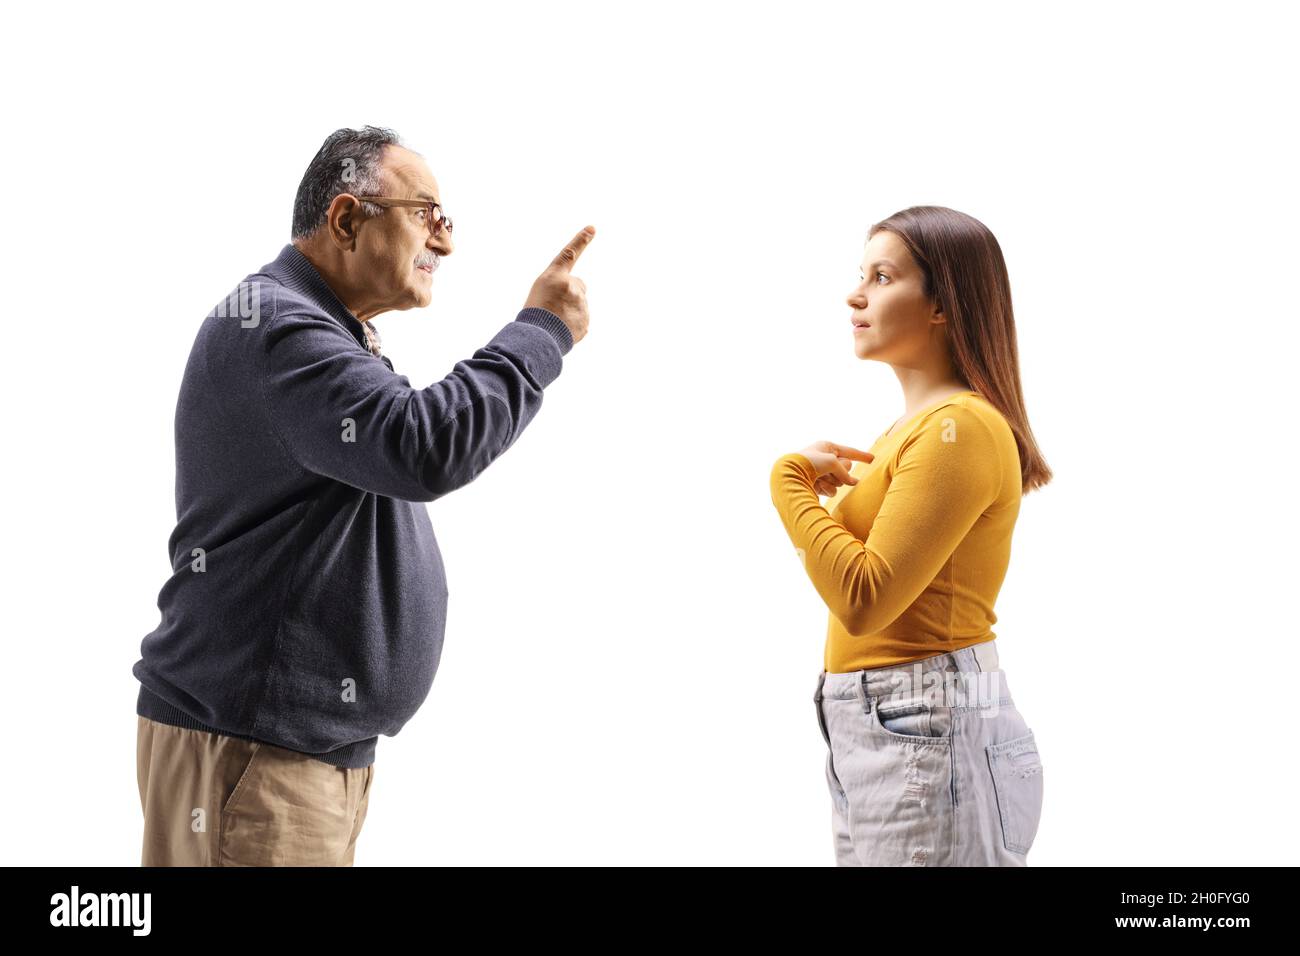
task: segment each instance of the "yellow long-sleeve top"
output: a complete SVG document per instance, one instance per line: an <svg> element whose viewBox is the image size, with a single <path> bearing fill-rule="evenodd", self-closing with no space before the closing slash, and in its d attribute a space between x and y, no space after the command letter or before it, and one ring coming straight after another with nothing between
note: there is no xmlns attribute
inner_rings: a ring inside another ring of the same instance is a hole
<svg viewBox="0 0 1300 956"><path fill-rule="evenodd" d="M973 390L942 399L878 438L868 450L875 456L871 463L856 462L850 470L859 483L842 486L824 507L814 488L816 473L806 456L792 452L775 461L771 474L771 497L816 589L831 610L823 665L829 673L897 665L994 639L994 604L1009 565L1011 538L1022 495L1019 455L1012 431L1000 413Z"/></svg>

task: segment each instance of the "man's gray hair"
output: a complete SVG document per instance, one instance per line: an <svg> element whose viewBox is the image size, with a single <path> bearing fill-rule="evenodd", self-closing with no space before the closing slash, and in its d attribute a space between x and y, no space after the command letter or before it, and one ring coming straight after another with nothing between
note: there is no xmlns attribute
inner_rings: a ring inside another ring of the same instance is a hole
<svg viewBox="0 0 1300 956"><path fill-rule="evenodd" d="M333 198L344 192L354 195L381 195L380 168L385 146L403 146L397 133L387 128L367 126L360 130L341 128L329 135L309 165L300 184L295 198L291 239L297 241L311 236L325 223L328 210ZM382 214L383 207L364 201L361 208L368 217Z"/></svg>

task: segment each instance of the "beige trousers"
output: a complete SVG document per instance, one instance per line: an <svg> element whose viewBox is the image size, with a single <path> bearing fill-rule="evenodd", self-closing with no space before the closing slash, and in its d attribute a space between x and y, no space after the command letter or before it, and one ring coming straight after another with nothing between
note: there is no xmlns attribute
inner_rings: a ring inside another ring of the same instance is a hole
<svg viewBox="0 0 1300 956"><path fill-rule="evenodd" d="M167 725L138 716L137 775L144 820L142 866L352 866L356 839L366 818L373 768L337 768L309 756L269 744Z"/></svg>

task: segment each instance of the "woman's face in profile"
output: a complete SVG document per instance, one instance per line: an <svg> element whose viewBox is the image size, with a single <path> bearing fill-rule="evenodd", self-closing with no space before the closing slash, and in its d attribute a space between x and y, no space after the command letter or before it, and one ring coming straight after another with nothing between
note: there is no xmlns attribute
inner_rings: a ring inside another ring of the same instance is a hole
<svg viewBox="0 0 1300 956"><path fill-rule="evenodd" d="M860 265L860 283L845 300L853 310L851 315L854 349L857 357L899 364L911 364L942 342L944 329L933 321L943 316L923 293L923 275L907 248L897 236L888 230L881 230L867 241Z"/></svg>

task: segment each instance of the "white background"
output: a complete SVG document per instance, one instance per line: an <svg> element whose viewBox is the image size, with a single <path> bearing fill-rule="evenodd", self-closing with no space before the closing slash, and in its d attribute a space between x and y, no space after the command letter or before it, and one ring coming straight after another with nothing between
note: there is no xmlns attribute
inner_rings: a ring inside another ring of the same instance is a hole
<svg viewBox="0 0 1300 956"><path fill-rule="evenodd" d="M587 282L592 324L519 442L474 483L429 507L449 573L450 607L442 666L425 706L395 738L382 738L357 864L830 864L829 801L812 701L827 619L769 500L772 462L821 438L865 447L904 411L891 369L854 359L847 304L869 225L910 204L944 204L978 217L996 233L1009 264L1029 418L1056 480L1024 500L995 630L1009 684L1041 747L1047 795L1030 865L1292 863L1299 848L1294 814L1295 508L1293 503L1296 219L1293 26L1283 4L854 4L538 4L208 4L201 8L63 4L10 14L5 83L7 329L4 570L4 863L136 865L140 850L132 664L154 626L174 519L172 416L196 327L218 298L287 243L294 190L325 135L339 126L390 125L429 160L456 228L457 249L436 274L431 307L378 318L386 352L417 387L439 379L513 319L538 271L586 223L598 233L574 272Z"/></svg>

